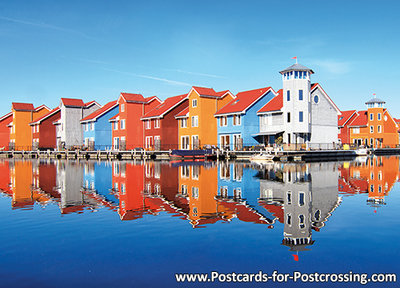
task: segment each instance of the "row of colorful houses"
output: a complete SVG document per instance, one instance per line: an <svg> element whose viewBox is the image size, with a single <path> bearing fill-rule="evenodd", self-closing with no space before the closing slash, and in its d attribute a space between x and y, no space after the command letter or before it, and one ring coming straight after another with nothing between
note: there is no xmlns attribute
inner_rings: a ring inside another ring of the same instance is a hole
<svg viewBox="0 0 400 288"><path fill-rule="evenodd" d="M207 147L217 147L234 150L240 150L250 146L284 144L286 149L335 148L342 144L361 144L376 147L398 146L399 142L399 124L383 106L384 102L375 98L367 103L368 111L340 111L319 83L311 83L312 70L297 63L281 71L283 88L276 92L271 86L240 92L235 95L228 90L218 92L211 88L193 86L187 94L167 98L163 101L156 96L144 98L142 94L120 93L119 98L102 106L95 101L85 103L80 99L62 98L59 106L51 110L44 105L35 108L31 103L13 103L11 112L0 118L0 149L30 150L35 149L69 149L82 146L97 150L127 150L142 148L153 150L188 149L197 149Z"/></svg>

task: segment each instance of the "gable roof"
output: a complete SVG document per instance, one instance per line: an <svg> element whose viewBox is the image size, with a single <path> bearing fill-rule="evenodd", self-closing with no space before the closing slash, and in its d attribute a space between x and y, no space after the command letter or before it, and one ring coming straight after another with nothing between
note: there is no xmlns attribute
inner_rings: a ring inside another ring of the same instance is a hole
<svg viewBox="0 0 400 288"><path fill-rule="evenodd" d="M312 93L316 88L318 88L324 93L322 93L327 99L338 113L340 116L341 112L340 110L336 105L324 90L319 83L313 83L312 85L311 83L311 88L310 92Z"/></svg>
<svg viewBox="0 0 400 288"><path fill-rule="evenodd" d="M357 114L358 114L356 118L349 124L349 127L356 127L367 126L368 120L367 111L365 110L361 111L358 111Z"/></svg>
<svg viewBox="0 0 400 288"><path fill-rule="evenodd" d="M119 113L109 119L109 122L114 122L119 120L117 118L119 117Z"/></svg>
<svg viewBox="0 0 400 288"><path fill-rule="evenodd" d="M186 108L180 112L176 115L175 116L176 120L178 118L187 118L188 116L189 111L189 107Z"/></svg>
<svg viewBox="0 0 400 288"><path fill-rule="evenodd" d="M49 111L51 110L51 109L47 107L47 106L43 104L44 105L41 105L35 108L34 110L35 112L39 111L43 109L45 109Z"/></svg>
<svg viewBox="0 0 400 288"><path fill-rule="evenodd" d="M12 105L12 109L18 111L31 111L35 110L33 104L31 103L19 103L13 102Z"/></svg>
<svg viewBox="0 0 400 288"><path fill-rule="evenodd" d="M96 105L100 107L102 106L96 101L94 100L89 102L88 102L83 105L85 106L83 107L88 108L93 105Z"/></svg>
<svg viewBox="0 0 400 288"><path fill-rule="evenodd" d="M81 123L86 122L92 121L96 121L98 117L99 117L106 113L112 109L118 106L116 99L115 101L112 101L106 104L101 108L95 111L84 118L80 121Z"/></svg>
<svg viewBox="0 0 400 288"><path fill-rule="evenodd" d="M29 123L30 125L39 124L44 120L55 114L61 110L59 109L61 108L57 107L55 108L44 115L40 117Z"/></svg>
<svg viewBox="0 0 400 288"><path fill-rule="evenodd" d="M188 99L188 95L187 94L183 94L178 96L170 97L164 100L161 104L157 106L152 110L147 113L141 118L142 120L146 119L157 118L162 118L167 113L187 99Z"/></svg>
<svg viewBox="0 0 400 288"><path fill-rule="evenodd" d="M345 126L345 125L350 119L356 112L356 110L350 110L346 111L340 111L343 113L340 115L338 115L338 126L341 127Z"/></svg>
<svg viewBox="0 0 400 288"><path fill-rule="evenodd" d="M122 92L121 94L120 92L120 97L124 98L125 102L132 102L143 103L147 102L146 101L142 94L126 93Z"/></svg>
<svg viewBox="0 0 400 288"><path fill-rule="evenodd" d="M85 104L82 99L66 98L61 98L61 102L64 106L69 107L84 107L85 105Z"/></svg>
<svg viewBox="0 0 400 288"><path fill-rule="evenodd" d="M196 86L192 86L192 88L191 90L188 94L192 91L195 91L200 97L217 98L221 98L228 93L229 93L232 95L233 95L229 90L225 90L223 91L217 92L212 88L200 87Z"/></svg>
<svg viewBox="0 0 400 288"><path fill-rule="evenodd" d="M1 117L0 116L0 121L3 121L11 116L12 118L13 114L14 113L10 112L5 115Z"/></svg>
<svg viewBox="0 0 400 288"><path fill-rule="evenodd" d="M245 113L247 109L269 92L272 91L275 95L275 93L271 87L261 88L252 90L244 91L237 94L235 99L231 100L229 103L224 106L214 114L215 116L236 113Z"/></svg>
<svg viewBox="0 0 400 288"><path fill-rule="evenodd" d="M273 98L256 113L265 113L270 112L279 111L282 109L283 105L283 89L279 89L281 90L278 90L277 95Z"/></svg>
<svg viewBox="0 0 400 288"><path fill-rule="evenodd" d="M144 99L147 105L148 104L152 102L152 101L156 100L160 103L162 103L162 101L156 96L153 96L145 98Z"/></svg>

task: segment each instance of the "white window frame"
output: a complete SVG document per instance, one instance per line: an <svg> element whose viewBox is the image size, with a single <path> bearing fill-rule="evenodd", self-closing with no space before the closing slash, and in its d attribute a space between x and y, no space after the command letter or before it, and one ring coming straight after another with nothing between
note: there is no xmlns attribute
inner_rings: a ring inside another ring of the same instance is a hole
<svg viewBox="0 0 400 288"><path fill-rule="evenodd" d="M381 114L382 113L377 113L377 120L380 121L382 119Z"/></svg>
<svg viewBox="0 0 400 288"><path fill-rule="evenodd" d="M370 128L370 133L374 133L374 126L371 125Z"/></svg>
<svg viewBox="0 0 400 288"><path fill-rule="evenodd" d="M93 131L94 131L95 122L94 124L94 122L90 122L90 130Z"/></svg>
<svg viewBox="0 0 400 288"><path fill-rule="evenodd" d="M382 128L381 127L383 126L379 125L377 127L377 131L378 133L382 133Z"/></svg>
<svg viewBox="0 0 400 288"><path fill-rule="evenodd" d="M145 139L145 148L147 149L152 147L153 137L151 136L146 136Z"/></svg>
<svg viewBox="0 0 400 288"><path fill-rule="evenodd" d="M191 127L198 127L198 116L196 115L197 116L192 116L191 119Z"/></svg>
<svg viewBox="0 0 400 288"><path fill-rule="evenodd" d="M189 119L185 118L181 118L183 119L180 119L180 125L181 123L180 127L183 128L187 128L187 120Z"/></svg>
<svg viewBox="0 0 400 288"><path fill-rule="evenodd" d="M125 104L121 104L121 112L125 112Z"/></svg>
<svg viewBox="0 0 400 288"><path fill-rule="evenodd" d="M154 124L154 128L156 129L160 128L160 119L156 118L158 119L155 119Z"/></svg>
<svg viewBox="0 0 400 288"><path fill-rule="evenodd" d="M188 135L185 135L181 136L181 149L184 150L189 150L190 148L190 136Z"/></svg>
<svg viewBox="0 0 400 288"><path fill-rule="evenodd" d="M125 119L121 119L120 122L120 128L121 130L125 130L126 129L126 125L124 124L126 124L126 120Z"/></svg>
<svg viewBox="0 0 400 288"><path fill-rule="evenodd" d="M234 115L233 116L233 125L236 126L241 126L241 116L240 114L236 114Z"/></svg>
<svg viewBox="0 0 400 288"><path fill-rule="evenodd" d="M151 120L145 120L145 129L147 130L151 129Z"/></svg>
<svg viewBox="0 0 400 288"><path fill-rule="evenodd" d="M197 99L192 99L192 108L196 108L198 103L197 104Z"/></svg>
<svg viewBox="0 0 400 288"><path fill-rule="evenodd" d="M227 121L227 116L224 116L220 117L220 127L226 127L227 125L228 119Z"/></svg>

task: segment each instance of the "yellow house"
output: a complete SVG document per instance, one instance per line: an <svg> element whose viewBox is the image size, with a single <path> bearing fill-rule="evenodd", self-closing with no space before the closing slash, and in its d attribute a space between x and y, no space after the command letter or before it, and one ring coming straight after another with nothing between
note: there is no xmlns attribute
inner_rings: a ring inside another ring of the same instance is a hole
<svg viewBox="0 0 400 288"><path fill-rule="evenodd" d="M216 112L236 97L229 90L218 92L211 88L196 87L194 85L188 94L189 103L189 107L174 117L179 120L179 124L178 141L179 145L178 149L182 149L186 150L191 149L199 149L205 146L217 146L218 142L217 129L217 119L213 116Z"/></svg>

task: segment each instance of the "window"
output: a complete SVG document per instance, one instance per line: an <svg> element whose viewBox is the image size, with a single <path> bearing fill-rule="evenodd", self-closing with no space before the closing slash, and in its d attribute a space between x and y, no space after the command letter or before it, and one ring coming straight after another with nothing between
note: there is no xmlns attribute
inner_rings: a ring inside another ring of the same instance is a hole
<svg viewBox="0 0 400 288"><path fill-rule="evenodd" d="M95 126L94 122L91 122L90 125L90 130L93 131L94 131L94 126Z"/></svg>
<svg viewBox="0 0 400 288"><path fill-rule="evenodd" d="M180 120L181 125L179 126L182 128L187 128L187 118L184 118Z"/></svg>
<svg viewBox="0 0 400 288"><path fill-rule="evenodd" d="M89 124L87 122L85 125L85 131L88 131L89 129Z"/></svg>
<svg viewBox="0 0 400 288"><path fill-rule="evenodd" d="M114 130L118 130L118 122L116 122L118 121L114 122Z"/></svg>
<svg viewBox="0 0 400 288"><path fill-rule="evenodd" d="M381 130L381 125L378 125L377 128L377 132L379 133L383 132Z"/></svg>
<svg viewBox="0 0 400 288"><path fill-rule="evenodd" d="M125 129L125 119L122 119L120 123L121 128L120 126L121 130L123 130Z"/></svg>
<svg viewBox="0 0 400 288"><path fill-rule="evenodd" d="M370 138L370 145L373 146L373 138Z"/></svg>
<svg viewBox="0 0 400 288"><path fill-rule="evenodd" d="M304 215L301 214L297 217L299 217L299 226L302 230L303 229L305 228L305 224L304 223L305 219Z"/></svg>
<svg viewBox="0 0 400 288"><path fill-rule="evenodd" d="M373 126L370 126L370 133L373 133L374 131L374 130Z"/></svg>
<svg viewBox="0 0 400 288"><path fill-rule="evenodd" d="M303 100L303 90L299 90L299 99L300 101Z"/></svg>
<svg viewBox="0 0 400 288"><path fill-rule="evenodd" d="M121 112L124 112L125 110L125 104L121 104Z"/></svg>
<svg viewBox="0 0 400 288"><path fill-rule="evenodd" d="M200 148L199 137L198 135L192 135L192 149L198 149Z"/></svg>
<svg viewBox="0 0 400 288"><path fill-rule="evenodd" d="M353 134L359 134L360 133L360 129L358 126L357 128L353 128L352 130Z"/></svg>
<svg viewBox="0 0 400 288"><path fill-rule="evenodd" d="M287 93L287 101L290 101L290 90L288 90Z"/></svg>
<svg viewBox="0 0 400 288"><path fill-rule="evenodd" d="M187 195L187 185L181 185L181 194L185 196Z"/></svg>
<svg viewBox="0 0 400 288"><path fill-rule="evenodd" d="M190 126L194 127L198 127L198 116L192 116L191 119L191 123L192 125Z"/></svg>
<svg viewBox="0 0 400 288"><path fill-rule="evenodd" d="M190 168L190 166L181 166L181 177L184 178L189 178Z"/></svg>
<svg viewBox="0 0 400 288"><path fill-rule="evenodd" d="M181 139L181 149L186 150L188 150L190 146L189 145L189 136L182 136Z"/></svg>
<svg viewBox="0 0 400 288"><path fill-rule="evenodd" d="M291 191L287 191L287 204L290 205L291 205L292 199L292 195Z"/></svg>
<svg viewBox="0 0 400 288"><path fill-rule="evenodd" d="M227 117L225 116L221 117L220 118L220 126L222 127L227 126Z"/></svg>
<svg viewBox="0 0 400 288"><path fill-rule="evenodd" d="M292 219L291 214L287 214L287 223L290 227L292 222L291 219Z"/></svg>
<svg viewBox="0 0 400 288"><path fill-rule="evenodd" d="M159 119L155 119L154 126L154 128L160 128L160 120Z"/></svg>
<svg viewBox="0 0 400 288"><path fill-rule="evenodd" d="M318 95L315 95L314 98L314 103L316 103L316 105L319 101L319 99Z"/></svg>
<svg viewBox="0 0 400 288"><path fill-rule="evenodd" d="M192 102L192 106L193 108L197 107L197 99L193 99Z"/></svg>
<svg viewBox="0 0 400 288"><path fill-rule="evenodd" d="M288 112L287 115L287 122L290 123L290 112Z"/></svg>
<svg viewBox="0 0 400 288"><path fill-rule="evenodd" d="M192 166L192 179L197 180L199 179L199 172L200 166Z"/></svg>
<svg viewBox="0 0 400 288"><path fill-rule="evenodd" d="M152 146L153 142L152 144L153 140L153 137L151 136L146 136L145 139L145 148L152 148L153 144Z"/></svg>
<svg viewBox="0 0 400 288"><path fill-rule="evenodd" d="M299 206L304 206L305 202L304 203L305 199L304 200L305 195L304 192L299 192Z"/></svg>
<svg viewBox="0 0 400 288"><path fill-rule="evenodd" d="M377 116L377 120L379 120L380 122L381 118L381 113L378 113Z"/></svg>
<svg viewBox="0 0 400 288"><path fill-rule="evenodd" d="M197 199L199 196L199 188L197 187L192 187L192 198Z"/></svg>
<svg viewBox="0 0 400 288"><path fill-rule="evenodd" d="M299 111L299 122L303 122L303 111Z"/></svg>
<svg viewBox="0 0 400 288"><path fill-rule="evenodd" d="M236 126L240 126L241 124L241 115L234 115L233 118L233 125Z"/></svg>
<svg viewBox="0 0 400 288"><path fill-rule="evenodd" d="M151 120L145 120L145 129L150 129L151 127Z"/></svg>
<svg viewBox="0 0 400 288"><path fill-rule="evenodd" d="M38 134L39 130L39 125L36 125L36 131Z"/></svg>
<svg viewBox="0 0 400 288"><path fill-rule="evenodd" d="M373 113L370 113L370 121L373 121Z"/></svg>
<svg viewBox="0 0 400 288"><path fill-rule="evenodd" d="M316 221L319 221L320 220L321 212L319 209L315 212L314 217Z"/></svg>

